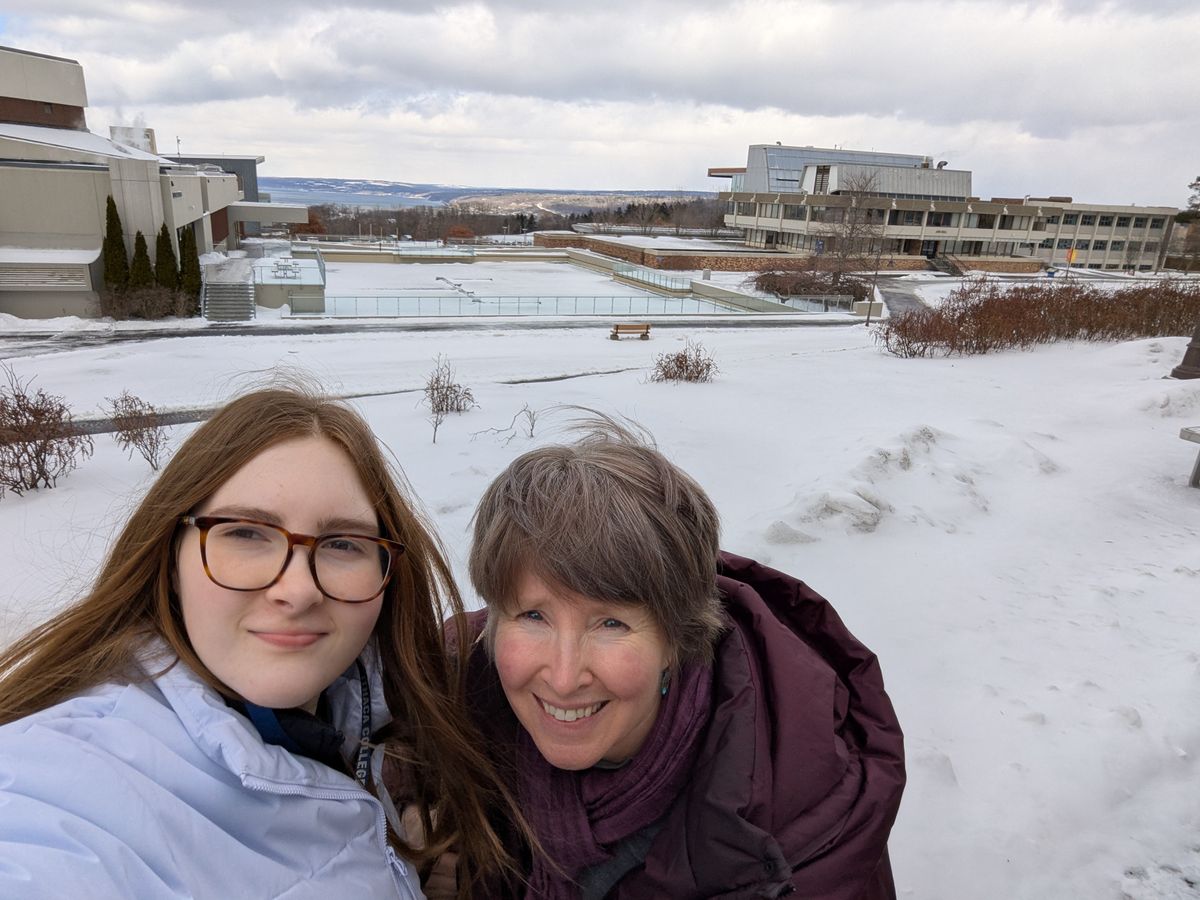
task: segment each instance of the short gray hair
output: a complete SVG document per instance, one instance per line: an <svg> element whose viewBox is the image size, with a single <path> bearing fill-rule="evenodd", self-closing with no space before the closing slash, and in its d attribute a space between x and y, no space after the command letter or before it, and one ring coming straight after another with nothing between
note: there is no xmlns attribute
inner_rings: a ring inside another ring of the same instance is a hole
<svg viewBox="0 0 1200 900"><path fill-rule="evenodd" d="M476 510L469 570L472 583L489 608L488 646L496 619L491 610L512 608L519 579L528 572L551 585L586 597L645 608L663 632L675 664L711 661L715 643L725 625L716 580L720 518L703 488L660 453L650 438L606 416L594 413L577 426L582 434L574 443L548 445L520 455L488 487Z"/></svg>

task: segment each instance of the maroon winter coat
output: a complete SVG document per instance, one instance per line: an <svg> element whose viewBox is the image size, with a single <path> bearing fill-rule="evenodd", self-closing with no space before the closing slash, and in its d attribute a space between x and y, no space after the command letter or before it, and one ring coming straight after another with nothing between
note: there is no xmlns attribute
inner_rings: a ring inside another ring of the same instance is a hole
<svg viewBox="0 0 1200 900"><path fill-rule="evenodd" d="M732 628L719 641L715 654L713 708L688 785L666 813L642 865L626 875L608 897L623 900L646 898L754 898L790 895L805 900L890 900L895 894L886 847L905 781L902 735L875 656L851 635L829 604L802 582L743 557L721 554L718 582ZM496 727L516 721L495 705L504 698L481 649L472 661L473 695L484 731L504 743Z"/></svg>

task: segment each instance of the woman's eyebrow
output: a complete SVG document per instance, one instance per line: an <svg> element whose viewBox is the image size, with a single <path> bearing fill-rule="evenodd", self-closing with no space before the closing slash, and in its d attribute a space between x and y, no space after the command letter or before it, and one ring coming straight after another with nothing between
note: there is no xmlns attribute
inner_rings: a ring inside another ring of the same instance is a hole
<svg viewBox="0 0 1200 900"><path fill-rule="evenodd" d="M319 534L332 533L351 533L375 536L379 530L378 523L374 519L338 516L319 519L317 530ZM243 518L283 527L283 518L276 513L262 508L232 504L227 504L208 511L204 515Z"/></svg>

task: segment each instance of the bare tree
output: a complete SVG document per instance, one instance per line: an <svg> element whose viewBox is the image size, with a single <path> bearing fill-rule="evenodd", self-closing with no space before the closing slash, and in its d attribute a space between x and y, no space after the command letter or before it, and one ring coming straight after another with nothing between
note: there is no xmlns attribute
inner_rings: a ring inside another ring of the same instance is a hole
<svg viewBox="0 0 1200 900"><path fill-rule="evenodd" d="M5 488L20 496L27 491L55 487L58 478L72 471L81 459L89 457L93 451L93 441L73 422L71 413L62 397L31 389L31 379L21 379L6 363L1 369L5 383L0 385L0 496Z"/></svg>
<svg viewBox="0 0 1200 900"><path fill-rule="evenodd" d="M873 264L877 267L882 245L886 210L879 200L871 200L879 195L877 173L861 171L847 174L841 177L836 196L849 199L847 205L827 206L821 215L823 219L814 231L824 242L824 256L835 286L847 272L869 270Z"/></svg>
<svg viewBox="0 0 1200 900"><path fill-rule="evenodd" d="M114 437L118 444L132 456L134 452L139 453L156 472L159 468L166 445L166 432L161 414L153 405L133 395L126 390L118 398L108 398L108 413L114 427Z"/></svg>

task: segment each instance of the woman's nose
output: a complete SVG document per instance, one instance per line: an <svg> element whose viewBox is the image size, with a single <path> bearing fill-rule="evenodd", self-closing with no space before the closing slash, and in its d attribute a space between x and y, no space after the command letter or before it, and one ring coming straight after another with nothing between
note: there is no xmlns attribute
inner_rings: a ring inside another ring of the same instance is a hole
<svg viewBox="0 0 1200 900"><path fill-rule="evenodd" d="M587 653L577 638L565 636L556 641L547 674L547 683L561 699L567 699L578 690L591 684L593 678Z"/></svg>
<svg viewBox="0 0 1200 900"><path fill-rule="evenodd" d="M308 556L312 549L302 546L295 546L292 554L279 578L267 591L269 598L278 603L283 603L298 608L304 608L320 602L325 599L313 576Z"/></svg>

